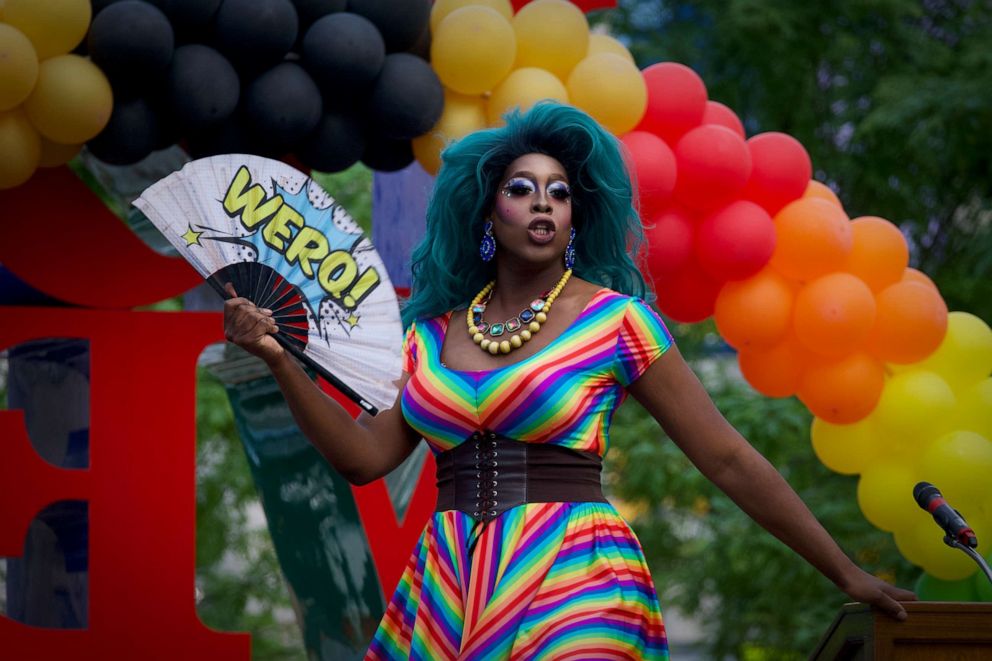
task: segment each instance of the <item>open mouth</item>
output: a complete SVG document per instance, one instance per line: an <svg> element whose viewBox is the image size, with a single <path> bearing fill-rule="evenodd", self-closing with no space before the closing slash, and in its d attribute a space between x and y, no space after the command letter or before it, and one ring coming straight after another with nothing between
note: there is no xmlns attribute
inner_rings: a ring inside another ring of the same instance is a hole
<svg viewBox="0 0 992 661"><path fill-rule="evenodd" d="M528 227L528 233L532 240L538 243L546 243L551 241L554 237L556 228L554 222L549 219L534 219Z"/></svg>

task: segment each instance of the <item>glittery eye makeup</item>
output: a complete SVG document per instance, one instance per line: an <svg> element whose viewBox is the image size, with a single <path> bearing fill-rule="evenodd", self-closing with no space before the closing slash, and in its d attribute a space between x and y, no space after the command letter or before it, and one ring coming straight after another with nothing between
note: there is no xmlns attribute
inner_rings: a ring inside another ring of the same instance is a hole
<svg viewBox="0 0 992 661"><path fill-rule="evenodd" d="M508 197L522 197L530 195L536 192L537 188L533 181L524 177L512 177L502 186L502 193ZM571 195L571 188L563 181L557 180L550 183L547 187L547 195L559 201L566 201L570 199Z"/></svg>
<svg viewBox="0 0 992 661"><path fill-rule="evenodd" d="M503 193L508 197L520 197L532 194L536 191L535 185L528 179L521 177L513 177L506 182L503 187Z"/></svg>
<svg viewBox="0 0 992 661"><path fill-rule="evenodd" d="M571 191L569 186L563 181L555 181L548 185L547 190L548 195L560 201L565 201L571 198Z"/></svg>

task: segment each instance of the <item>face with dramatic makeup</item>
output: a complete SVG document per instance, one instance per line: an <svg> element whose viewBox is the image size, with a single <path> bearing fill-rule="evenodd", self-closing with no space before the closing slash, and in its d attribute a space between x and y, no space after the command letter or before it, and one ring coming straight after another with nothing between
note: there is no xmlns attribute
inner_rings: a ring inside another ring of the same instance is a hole
<svg viewBox="0 0 992 661"><path fill-rule="evenodd" d="M497 254L504 254L535 264L560 260L567 246L572 225L572 207L571 190L566 171L559 161L545 154L531 153L519 157L508 166L500 183L493 206L493 230L498 247Z"/></svg>

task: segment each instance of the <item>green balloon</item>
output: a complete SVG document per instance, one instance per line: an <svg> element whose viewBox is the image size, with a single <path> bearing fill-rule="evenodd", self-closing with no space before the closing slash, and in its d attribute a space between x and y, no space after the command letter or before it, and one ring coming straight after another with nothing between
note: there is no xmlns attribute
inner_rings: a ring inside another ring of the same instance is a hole
<svg viewBox="0 0 992 661"><path fill-rule="evenodd" d="M926 601L956 601L969 602L978 600L978 589L974 577L953 581L941 580L925 572L916 580L915 591L919 599Z"/></svg>

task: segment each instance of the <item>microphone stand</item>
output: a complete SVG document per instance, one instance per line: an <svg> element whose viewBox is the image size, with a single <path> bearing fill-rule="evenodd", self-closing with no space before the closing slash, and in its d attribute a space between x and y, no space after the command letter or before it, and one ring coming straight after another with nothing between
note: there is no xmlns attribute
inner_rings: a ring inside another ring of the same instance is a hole
<svg viewBox="0 0 992 661"><path fill-rule="evenodd" d="M960 543L949 535L945 535L943 539L944 543L951 547L959 549L963 551L977 563L984 573L987 579L992 583L992 569L981 555L969 546Z"/></svg>

